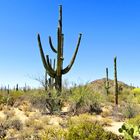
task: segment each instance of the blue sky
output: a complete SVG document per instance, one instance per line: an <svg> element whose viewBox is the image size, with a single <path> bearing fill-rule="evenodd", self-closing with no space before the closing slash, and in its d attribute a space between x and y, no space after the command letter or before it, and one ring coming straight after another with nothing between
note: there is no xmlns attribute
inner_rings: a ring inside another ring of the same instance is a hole
<svg viewBox="0 0 140 140"><path fill-rule="evenodd" d="M104 77L105 73L105 68L109 67L109 77L113 79L113 60L114 56L118 56L118 79L129 84L132 83L136 86L140 86L140 14L140 0L67 0L0 0L0 84L13 86L17 83L22 86L26 83L32 86L39 86L38 82L34 81L31 77L36 77L44 75L44 69L40 57L37 40L37 33L40 33L45 53L47 53L53 58L55 57L48 44L48 36L51 35L56 45L56 33L58 21L58 7L61 3L63 6L63 31L65 35L64 55L65 59L64 63L64 67L68 65L75 49L79 33L83 34L80 48L75 62L71 70L68 74L63 76L64 79L78 83L83 83Z"/></svg>

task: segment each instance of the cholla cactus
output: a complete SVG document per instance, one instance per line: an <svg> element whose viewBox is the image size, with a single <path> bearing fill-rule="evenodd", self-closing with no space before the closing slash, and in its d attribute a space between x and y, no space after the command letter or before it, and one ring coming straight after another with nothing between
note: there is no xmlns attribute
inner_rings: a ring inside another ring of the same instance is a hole
<svg viewBox="0 0 140 140"><path fill-rule="evenodd" d="M49 76L55 79L55 88L59 91L63 90L62 89L62 75L68 73L72 66L75 60L80 44L82 34L79 35L79 37L76 49L71 61L69 65L65 68L63 68L63 59L64 61L63 53L64 39L64 35L62 31L62 6L60 6L59 13L59 17L57 33L57 43L58 41L57 49L55 49L55 47L53 45L51 37L49 35L49 43L51 48L53 52L57 54L57 62L56 69L53 69L50 63L49 55L45 55L47 56L45 57L42 46L40 36L38 33L38 42L41 56L44 67L46 70Z"/></svg>

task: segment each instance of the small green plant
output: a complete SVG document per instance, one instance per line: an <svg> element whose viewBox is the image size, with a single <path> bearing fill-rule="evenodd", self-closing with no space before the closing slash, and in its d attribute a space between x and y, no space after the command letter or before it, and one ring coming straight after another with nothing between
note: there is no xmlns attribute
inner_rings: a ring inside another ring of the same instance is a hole
<svg viewBox="0 0 140 140"><path fill-rule="evenodd" d="M127 123L131 125L138 126L140 126L140 115L139 115L135 116L135 117L128 120Z"/></svg>
<svg viewBox="0 0 140 140"><path fill-rule="evenodd" d="M137 140L138 139L140 135L139 136L140 132L140 128L136 126L125 124L123 124L121 128L119 128L118 132L119 130L119 132L124 134L124 139L127 140Z"/></svg>

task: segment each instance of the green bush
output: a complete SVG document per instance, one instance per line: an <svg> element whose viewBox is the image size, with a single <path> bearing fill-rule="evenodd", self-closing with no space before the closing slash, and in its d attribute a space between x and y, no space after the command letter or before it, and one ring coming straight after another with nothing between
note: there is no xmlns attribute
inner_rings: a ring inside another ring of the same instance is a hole
<svg viewBox="0 0 140 140"><path fill-rule="evenodd" d="M41 133L40 137L41 137L42 140L121 140L121 137L118 136L110 132L106 132L97 122L93 123L92 123L88 121L85 121L78 123L75 125L71 124L67 129L63 129L58 127L47 127L45 131Z"/></svg>
<svg viewBox="0 0 140 140"><path fill-rule="evenodd" d="M140 115L137 115L137 116L128 120L127 123L131 125L138 126L139 128L140 124Z"/></svg>
<svg viewBox="0 0 140 140"><path fill-rule="evenodd" d="M71 90L71 96L70 94L69 99L71 106L71 110L75 113L73 114L78 114L88 112L92 113L93 112L97 113L97 114L101 113L101 103L103 103L103 98L101 94L95 93L87 86L78 86L80 87L76 87Z"/></svg>
<svg viewBox="0 0 140 140"><path fill-rule="evenodd" d="M132 90L132 93L136 95L140 95L140 88L136 88Z"/></svg>
<svg viewBox="0 0 140 140"><path fill-rule="evenodd" d="M64 130L58 127L52 126L48 126L50 127L47 127L45 131L42 131L42 133L40 135L41 140L66 140L66 136L67 132Z"/></svg>
<svg viewBox="0 0 140 140"><path fill-rule="evenodd" d="M139 114L140 111L137 104L132 103L128 102L130 103L126 103L122 106L121 111L124 117L127 118L132 118Z"/></svg>
<svg viewBox="0 0 140 140"><path fill-rule="evenodd" d="M37 108L44 114L51 113L49 114L59 113L61 108L62 104L61 96L59 96L56 90L51 90L49 91L35 91L35 92L30 94L29 97L29 99L31 103L33 106L33 107Z"/></svg>
<svg viewBox="0 0 140 140"><path fill-rule="evenodd" d="M84 122L76 125L73 125L68 128L67 140L112 140L110 139L115 140L119 139L118 138L115 134L113 134L110 132L105 132L104 130L99 124L95 123L88 122Z"/></svg>

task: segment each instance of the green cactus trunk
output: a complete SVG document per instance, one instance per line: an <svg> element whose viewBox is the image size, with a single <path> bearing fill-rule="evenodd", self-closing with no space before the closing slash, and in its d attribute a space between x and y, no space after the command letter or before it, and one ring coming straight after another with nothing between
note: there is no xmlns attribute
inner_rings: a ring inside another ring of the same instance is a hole
<svg viewBox="0 0 140 140"><path fill-rule="evenodd" d="M70 63L67 67L63 69L63 59L64 61L63 54L64 38L64 34L62 32L62 6L60 6L59 13L59 22L57 32L57 49L54 48L51 37L49 35L49 43L51 48L53 52L57 54L57 65L56 70L53 68L49 61L49 57L50 56L46 55L46 58L43 51L41 42L39 33L38 36L38 42L41 56L44 67L46 70L49 76L55 79L55 87L57 91L61 92L62 88L62 75L68 73L72 66L75 60L80 44L82 34L79 35L79 37L76 49L74 54Z"/></svg>
<svg viewBox="0 0 140 140"><path fill-rule="evenodd" d="M16 91L20 90L19 89L18 83L16 86Z"/></svg>
<svg viewBox="0 0 140 140"><path fill-rule="evenodd" d="M105 86L106 94L108 95L109 94L109 90L110 86L109 86L108 73L108 68L106 68L106 77Z"/></svg>
<svg viewBox="0 0 140 140"><path fill-rule="evenodd" d="M46 69L45 72L45 86L44 84L45 88L45 91L49 90L48 89L48 75Z"/></svg>
<svg viewBox="0 0 140 140"><path fill-rule="evenodd" d="M114 60L114 83L115 97L115 105L118 105L118 87L117 74L117 57L115 57Z"/></svg>

